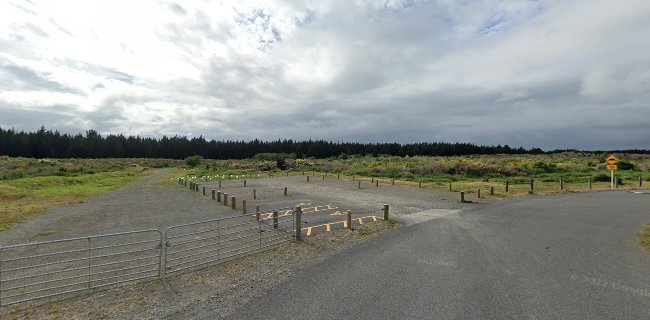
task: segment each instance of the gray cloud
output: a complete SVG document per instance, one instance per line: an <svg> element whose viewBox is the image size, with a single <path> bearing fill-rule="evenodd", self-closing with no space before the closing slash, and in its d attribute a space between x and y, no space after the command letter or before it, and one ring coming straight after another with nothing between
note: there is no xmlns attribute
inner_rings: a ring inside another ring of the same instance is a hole
<svg viewBox="0 0 650 320"><path fill-rule="evenodd" d="M57 64L88 81L88 100L63 113L45 105L16 104L11 114L28 114L34 110L50 110L63 126L84 129L91 126L102 132L151 135L191 133L219 139L281 138L411 142L418 141L453 141L545 148L649 148L650 88L650 44L646 40L650 22L650 2L634 0L619 5L604 1L575 0L560 2L518 1L374 1L354 3L332 1L271 3L258 8L248 5L195 7L189 4L163 3L161 9L171 15L167 18L142 17L156 25L147 38L162 48L156 54L174 63L157 65L152 74L174 74L158 78L129 62L143 49L127 34L119 38L134 52L115 60L58 56L43 58L35 48L39 44L11 40L39 33L31 28L0 37L0 47L10 59L0 63L0 85L5 89L80 93L37 69L38 64ZM50 16L47 24L40 24L27 21L43 32L40 37L60 33L77 35L81 32ZM43 118L14 117L16 125L38 128ZM17 65L18 55L34 62ZM23 9L46 15L30 7Z"/></svg>

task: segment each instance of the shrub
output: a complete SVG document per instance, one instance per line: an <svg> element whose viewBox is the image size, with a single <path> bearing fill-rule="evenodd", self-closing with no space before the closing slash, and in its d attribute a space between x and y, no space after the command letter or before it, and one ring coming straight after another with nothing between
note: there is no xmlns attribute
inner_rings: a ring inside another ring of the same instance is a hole
<svg viewBox="0 0 650 320"><path fill-rule="evenodd" d="M196 155L188 157L185 159L185 163L189 166L193 168L199 165L203 162L203 157L199 155Z"/></svg>
<svg viewBox="0 0 650 320"><path fill-rule="evenodd" d="M634 170L636 169L636 165L633 163L629 161L624 160L620 160L618 163L618 168L621 170Z"/></svg>

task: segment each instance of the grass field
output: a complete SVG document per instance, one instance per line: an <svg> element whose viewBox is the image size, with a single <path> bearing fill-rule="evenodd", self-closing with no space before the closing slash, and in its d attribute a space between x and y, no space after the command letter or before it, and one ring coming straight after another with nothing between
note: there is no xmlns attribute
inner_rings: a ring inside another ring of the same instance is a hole
<svg viewBox="0 0 650 320"><path fill-rule="evenodd" d="M59 176L55 175L45 176L37 176L0 181L0 231L4 231L12 225L22 222L51 208L82 202L93 196L116 190L144 174L140 172L126 169L115 171L96 173L82 173L71 176Z"/></svg>

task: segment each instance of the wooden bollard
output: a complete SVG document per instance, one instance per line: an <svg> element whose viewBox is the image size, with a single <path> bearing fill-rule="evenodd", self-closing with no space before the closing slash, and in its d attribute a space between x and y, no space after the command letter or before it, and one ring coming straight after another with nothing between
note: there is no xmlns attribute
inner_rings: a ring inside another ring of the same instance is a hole
<svg viewBox="0 0 650 320"><path fill-rule="evenodd" d="M326 174L322 176L322 180L324 181L325 180L325 176Z"/></svg>
<svg viewBox="0 0 650 320"><path fill-rule="evenodd" d="M374 177L371 177L371 183L374 183L375 182Z"/></svg>
<svg viewBox="0 0 650 320"><path fill-rule="evenodd" d="M246 200L242 200L242 211L243 215L246 215L247 213L247 204Z"/></svg>
<svg viewBox="0 0 650 320"><path fill-rule="evenodd" d="M379 185L379 180L376 180L375 183L376 187L380 186Z"/></svg>
<svg viewBox="0 0 650 320"><path fill-rule="evenodd" d="M307 182L311 181L310 180L310 176L307 176L306 179Z"/></svg>
<svg viewBox="0 0 650 320"><path fill-rule="evenodd" d="M260 219L260 206L258 203L256 206L256 220L259 221Z"/></svg>
<svg viewBox="0 0 650 320"><path fill-rule="evenodd" d="M481 188L477 189L477 198L480 199L481 197L481 189L479 189Z"/></svg>
<svg viewBox="0 0 650 320"><path fill-rule="evenodd" d="M204 197L206 194L206 187L204 187L206 186L202 187L202 193Z"/></svg>
<svg viewBox="0 0 650 320"><path fill-rule="evenodd" d="M296 241L301 242L302 240L302 221L301 223L302 210L300 206L296 206L298 207L295 207L294 216L295 225L294 226L294 234Z"/></svg>
<svg viewBox="0 0 650 320"><path fill-rule="evenodd" d="M361 181L358 181L358 189L361 189Z"/></svg>
<svg viewBox="0 0 650 320"><path fill-rule="evenodd" d="M253 199L257 199L256 193L256 189L253 189Z"/></svg>
<svg viewBox="0 0 650 320"><path fill-rule="evenodd" d="M352 214L351 210L347 210L346 215L346 229L351 230L352 218Z"/></svg>
<svg viewBox="0 0 650 320"><path fill-rule="evenodd" d="M509 180L506 180L505 183L505 192L508 193L509 193Z"/></svg>
<svg viewBox="0 0 650 320"><path fill-rule="evenodd" d="M421 188L422 183L420 182L418 182L418 188Z"/></svg>
<svg viewBox="0 0 650 320"><path fill-rule="evenodd" d="M355 181L355 175L352 176L352 181Z"/></svg>
<svg viewBox="0 0 650 320"><path fill-rule="evenodd" d="M223 193L223 202L224 206L227 206L228 204L228 195L227 193Z"/></svg>
<svg viewBox="0 0 650 320"><path fill-rule="evenodd" d="M244 187L248 186L247 185L247 180L245 179L244 178L243 183Z"/></svg>
<svg viewBox="0 0 650 320"><path fill-rule="evenodd" d="M395 179L392 179L391 182L391 183L394 187L395 183Z"/></svg>
<svg viewBox="0 0 650 320"><path fill-rule="evenodd" d="M643 185L643 180L642 176L639 176L639 187L642 187Z"/></svg>
<svg viewBox="0 0 650 320"><path fill-rule="evenodd" d="M384 216L384 221L388 221L389 219L389 206L388 204L384 204L383 210Z"/></svg>
<svg viewBox="0 0 650 320"><path fill-rule="evenodd" d="M215 200L216 198L216 191L217 190L213 189L212 188L211 193L212 200Z"/></svg>
<svg viewBox="0 0 650 320"><path fill-rule="evenodd" d="M462 190L460 193L460 202L465 202L465 194Z"/></svg>
<svg viewBox="0 0 650 320"><path fill-rule="evenodd" d="M451 193L452 189L452 182L449 182L449 190Z"/></svg>
<svg viewBox="0 0 650 320"><path fill-rule="evenodd" d="M222 182L220 179L218 183L219 188L222 188Z"/></svg>
<svg viewBox="0 0 650 320"><path fill-rule="evenodd" d="M340 174L337 174L337 180L340 180Z"/></svg>
<svg viewBox="0 0 650 320"><path fill-rule="evenodd" d="M564 190L564 183L563 178L560 178L560 190Z"/></svg>
<svg viewBox="0 0 650 320"><path fill-rule="evenodd" d="M589 190L592 190L592 177L588 177L588 180Z"/></svg>
<svg viewBox="0 0 650 320"><path fill-rule="evenodd" d="M288 177L289 176L289 172L286 172L286 176Z"/></svg>
<svg viewBox="0 0 650 320"><path fill-rule="evenodd" d="M188 182L185 178L183 182L183 183L186 188L188 186Z"/></svg>
<svg viewBox="0 0 650 320"><path fill-rule="evenodd" d="M491 186L490 189L490 195L493 196L494 194L494 186Z"/></svg>
<svg viewBox="0 0 650 320"><path fill-rule="evenodd" d="M287 196L288 194L288 188L286 187L284 187L284 196Z"/></svg>
<svg viewBox="0 0 650 320"><path fill-rule="evenodd" d="M221 191L217 191L217 202L221 202Z"/></svg>
<svg viewBox="0 0 650 320"><path fill-rule="evenodd" d="M273 229L278 229L279 222L278 221L278 212L277 210L273 210L272 217L273 215Z"/></svg>
<svg viewBox="0 0 650 320"><path fill-rule="evenodd" d="M236 196L231 196L231 207L233 210L236 209Z"/></svg>
<svg viewBox="0 0 650 320"><path fill-rule="evenodd" d="M530 184L530 191L534 191L534 181L535 180L531 179Z"/></svg>

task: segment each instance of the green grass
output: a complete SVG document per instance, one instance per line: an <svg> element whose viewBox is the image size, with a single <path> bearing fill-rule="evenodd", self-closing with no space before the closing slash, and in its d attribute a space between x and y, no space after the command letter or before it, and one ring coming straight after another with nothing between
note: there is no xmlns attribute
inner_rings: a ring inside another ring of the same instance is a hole
<svg viewBox="0 0 650 320"><path fill-rule="evenodd" d="M641 231L638 235L637 239L639 244L645 251L650 252L650 224L646 224L648 225L643 226Z"/></svg>
<svg viewBox="0 0 650 320"><path fill-rule="evenodd" d="M6 230L15 224L26 220L51 208L82 202L91 197L116 190L138 178L144 176L143 173L130 170L106 172L92 174L81 174L74 176L42 176L14 179L0 182L0 231Z"/></svg>

